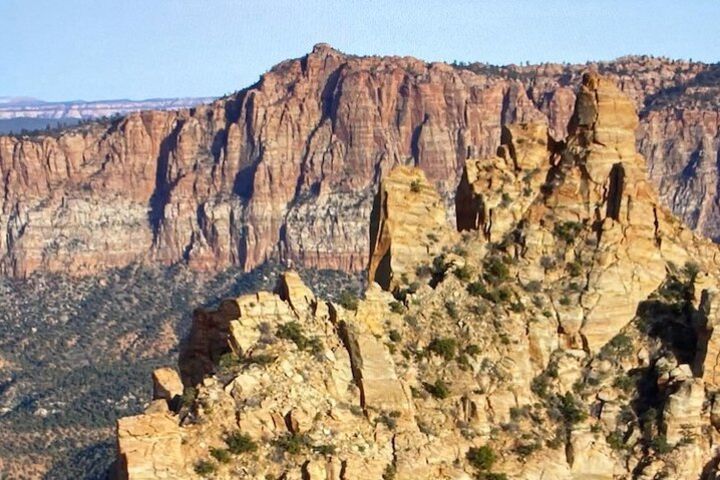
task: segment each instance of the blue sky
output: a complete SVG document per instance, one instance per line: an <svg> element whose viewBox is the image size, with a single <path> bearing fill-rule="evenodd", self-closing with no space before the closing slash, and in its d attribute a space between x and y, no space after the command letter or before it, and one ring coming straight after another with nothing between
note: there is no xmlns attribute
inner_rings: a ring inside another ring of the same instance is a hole
<svg viewBox="0 0 720 480"><path fill-rule="evenodd" d="M262 73L281 60L305 55L316 42L327 42L347 53L411 55L428 60L482 61L498 64L550 61L580 62L610 59L627 54L650 54L715 62L720 60L720 0L663 1L617 0L416 1L390 0L323 1L165 0L0 0L0 96L32 96L48 100L132 98L221 95L251 85Z"/></svg>

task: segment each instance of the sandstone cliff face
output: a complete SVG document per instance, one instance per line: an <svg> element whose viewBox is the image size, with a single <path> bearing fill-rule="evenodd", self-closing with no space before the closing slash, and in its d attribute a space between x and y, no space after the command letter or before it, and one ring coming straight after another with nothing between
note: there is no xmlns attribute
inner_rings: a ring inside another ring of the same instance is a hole
<svg viewBox="0 0 720 480"><path fill-rule="evenodd" d="M21 277L39 269L86 274L135 261L184 262L204 270L234 264L250 269L272 255L308 266L353 269L366 266L370 248L365 233L377 184L393 166L409 164L420 167L450 204L466 159L492 156L500 143L502 124L548 121L553 139L564 139L581 67L553 65L508 68L498 71L459 68L407 58L353 57L319 44L307 57L278 64L255 85L232 96L191 110L133 113L107 127L99 124L75 128L54 137L0 137L0 169L3 198L0 216L0 273ZM663 91L694 82L711 68L701 64L630 58L600 65L644 110L638 141L650 164L650 177L660 187L661 199L695 229L714 237L718 227L714 156L718 150L717 113L702 102L686 103L702 86L663 104Z"/></svg>
<svg viewBox="0 0 720 480"><path fill-rule="evenodd" d="M122 476L151 479L156 472L178 477L323 479L490 478L581 480L718 478L716 447L720 434L717 388L717 285L720 280L720 248L689 230L663 206L646 177L646 162L635 149L636 105L608 77L584 75L565 140L556 143L541 123L513 125L503 134L499 154L468 158L460 187L464 192L456 208L460 236L433 213L439 204L417 168L401 167L384 178L369 240L377 246L370 263L371 284L361 300L340 305L320 300L289 271L275 291L225 300L218 309L197 313L189 348L179 363L185 378L184 406L169 405L166 393L177 380L166 373L154 376L166 385L145 414L120 421L117 431ZM439 252L431 252L421 244L429 232L446 239ZM505 186L509 198L497 203L498 187ZM389 255L382 275L376 268Z"/></svg>

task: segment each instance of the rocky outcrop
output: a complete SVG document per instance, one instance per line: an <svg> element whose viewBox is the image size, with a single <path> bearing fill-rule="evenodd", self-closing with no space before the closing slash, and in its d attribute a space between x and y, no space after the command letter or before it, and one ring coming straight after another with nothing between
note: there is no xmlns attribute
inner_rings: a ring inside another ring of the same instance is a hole
<svg viewBox="0 0 720 480"><path fill-rule="evenodd" d="M200 270L235 265L250 269L272 256L311 267L359 270L367 265L370 248L365 230L370 218L374 191L389 169L409 163L423 170L444 199L451 203L466 159L490 158L500 144L502 125L548 121L550 138L564 139L582 66L549 65L501 68L460 68L403 57L354 57L320 44L308 56L278 64L255 85L236 94L190 110L134 112L109 124L89 124L50 135L30 137L0 137L0 169L3 200L0 213L0 272L22 278L39 269L84 274L141 261L167 263L186 262ZM716 113L695 97L707 94L707 65L633 57L599 65L644 111L637 142L650 161L650 177L660 188L661 200L693 227L715 238L718 227L714 157L718 149ZM686 91L668 102L666 93L685 86Z"/></svg>
<svg viewBox="0 0 720 480"><path fill-rule="evenodd" d="M124 418L119 421L117 429L119 458L118 459L120 480L132 479L145 480L182 478L185 461L182 450L183 440L182 430L175 419L170 414L166 408L165 411L148 412L137 416Z"/></svg>
<svg viewBox="0 0 720 480"><path fill-rule="evenodd" d="M347 478L516 478L521 480L560 479L666 478L693 479L715 474L719 418L712 369L706 359L716 344L711 292L720 280L720 248L693 233L663 208L645 176L645 160L636 152L632 133L637 121L632 103L609 79L590 72L584 78L566 140L550 142L547 130L535 122L508 127L497 157L468 158L460 189L471 205L457 204L459 236L437 211L440 199L418 169L402 166L384 176L369 235L380 253L370 257L371 281L362 299L344 298L341 305L318 299L292 271L284 275L275 290L228 300L195 316L191 345L179 362L190 398L175 414L168 414L164 402L118 425L122 473L138 479L147 471L175 468L181 477L342 479ZM181 461L170 468L151 446L179 431ZM446 240L433 252L422 242L429 232ZM130 433L127 425L155 425L158 432ZM504 206L494 203L503 190L510 197ZM391 255L381 276L377 267L386 255ZM537 169L541 180L526 176Z"/></svg>
<svg viewBox="0 0 720 480"><path fill-rule="evenodd" d="M395 290L402 284L412 283L416 277L416 265L424 263L430 264L449 242L451 229L449 227L441 198L427 180L421 169L408 167L398 167L383 179L374 202L372 219L370 225L370 260L368 268L368 275L371 282L375 282L387 290Z"/></svg>

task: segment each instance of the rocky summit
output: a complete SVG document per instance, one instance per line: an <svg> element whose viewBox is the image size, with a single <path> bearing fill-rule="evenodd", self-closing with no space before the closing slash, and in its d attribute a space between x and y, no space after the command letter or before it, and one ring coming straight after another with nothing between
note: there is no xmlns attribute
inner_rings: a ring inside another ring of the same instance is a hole
<svg viewBox="0 0 720 480"><path fill-rule="evenodd" d="M464 171L473 178L478 173L465 161L494 155L502 140L504 126L546 121L553 141L564 140L582 73L589 66L552 64L500 67L478 64L429 63L409 57L359 57L342 53L321 43L303 58L281 62L250 88L201 106L170 111L135 112L116 120L92 123L53 133L0 137L0 274L23 278L38 270L87 275L142 261L160 265L185 263L196 269L212 271L233 265L249 270L270 258L285 260L299 266L353 270L366 268L373 249L366 234L379 181L398 165L418 166L447 205L452 206L458 182ZM716 158L719 147L717 99L718 65L642 57L630 57L591 65L619 85L642 115L635 138L628 130L626 148L633 140L648 161L649 179L659 192L660 200L693 229L712 238L720 238ZM583 122L590 113L584 102L578 115ZM535 126L531 127L542 138L546 129Z"/></svg>
<svg viewBox="0 0 720 480"><path fill-rule="evenodd" d="M144 413L117 422L120 478L384 479L680 479L717 478L717 445L719 438L720 341L713 330L719 319L720 250L671 214L649 179L647 159L636 150L637 105L611 77L585 72L569 113L566 136L537 116L518 116L518 122L493 126L498 148L467 148L455 198L455 222L449 222L436 180L453 178L455 153L438 140L449 117L428 115L416 140L409 128L407 140L419 150L420 167L426 151L450 158L449 167L381 169L368 224L369 285L362 298L345 296L335 303L318 298L292 270L284 273L275 290L225 300L215 310L198 309L176 371L164 369L153 375L155 399ZM385 139L353 122L327 121L312 136L332 153L307 163L327 173L331 185L335 160L360 154L335 141L335 132L345 132L361 144L387 145ZM301 62L284 64L309 79L341 58L334 51L322 49ZM329 102L320 115L342 120L344 114L389 118L380 110L365 110L359 102L351 107ZM398 60L421 75L471 78L451 69ZM471 127L464 131L470 138L484 126L465 98L463 116ZM351 74L343 67L334 82L368 82L368 74ZM265 146L290 153L292 140ZM307 105L282 116L287 119L312 109ZM243 100L256 106L262 103L257 92ZM382 76L403 83L406 72ZM423 98L421 90L409 89L406 98ZM304 169L303 185L319 173ZM283 91L264 78L262 89ZM356 60L378 63L377 69L390 68L383 60ZM274 221L272 208L264 210L269 226ZM302 97L305 84L297 83L294 92ZM383 99L383 89L365 91ZM366 176L353 180L367 188ZM297 165L285 157L284 169ZM252 118L270 118L266 111Z"/></svg>

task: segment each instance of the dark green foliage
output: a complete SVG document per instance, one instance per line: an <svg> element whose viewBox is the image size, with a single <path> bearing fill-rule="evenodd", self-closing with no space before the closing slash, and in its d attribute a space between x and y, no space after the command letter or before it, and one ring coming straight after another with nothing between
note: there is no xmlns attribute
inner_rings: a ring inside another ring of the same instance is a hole
<svg viewBox="0 0 720 480"><path fill-rule="evenodd" d="M621 390L626 393L630 393L635 386L635 380L631 377L627 375L623 374L615 378L613 382L613 387L617 388Z"/></svg>
<svg viewBox="0 0 720 480"><path fill-rule="evenodd" d="M495 453L491 447L487 445L480 447L471 447L466 454L466 458L470 464L472 466L476 469L485 472L491 470L497 458Z"/></svg>
<svg viewBox="0 0 720 480"><path fill-rule="evenodd" d="M309 338L305 336L299 323L295 321L291 321L279 326L276 333L278 337L292 341L301 350L310 352L316 355L322 353L323 346L319 338Z"/></svg>
<svg viewBox="0 0 720 480"><path fill-rule="evenodd" d="M479 346L474 344L470 344L464 349L465 353L469 355L474 356L478 355L481 351Z"/></svg>
<svg viewBox="0 0 720 480"><path fill-rule="evenodd" d="M524 286L525 290L532 293L536 293L541 291L542 289L542 283L536 280L534 280L529 282Z"/></svg>
<svg viewBox="0 0 720 480"><path fill-rule="evenodd" d="M357 310L358 304L358 298L352 291L348 290L341 291L338 301L338 303L346 309L351 310Z"/></svg>
<svg viewBox="0 0 720 480"><path fill-rule="evenodd" d="M423 385L426 391L434 397L438 399L443 399L448 398L450 394L449 388L445 382L438 378L433 384L425 383Z"/></svg>
<svg viewBox="0 0 720 480"><path fill-rule="evenodd" d="M509 287L505 286L500 286L500 287L487 291L482 294L483 298L494 303L499 304L505 303L509 301L512 297L512 291Z"/></svg>
<svg viewBox="0 0 720 480"><path fill-rule="evenodd" d="M157 267L136 265L110 270L98 276L79 277L60 274L37 273L24 280L0 278L0 348L2 357L13 364L13 389L19 393L18 402L7 403L11 410L0 417L0 428L7 441L0 443L0 458L13 458L30 463L37 454L51 461L46 478L101 479L116 457L115 423L118 418L140 413L150 399L149 377L155 368L178 364L178 344L170 337L185 338L189 332L193 309L200 307L214 307L222 299L256 291L272 289L282 268L278 265L268 264L249 273L233 267L213 274L200 275L183 266ZM360 291L362 276L324 270L300 270L302 278L320 297L333 298L343 289ZM45 418L34 414L39 407L54 412ZM117 348L131 338L136 339L130 348ZM191 405L194 394L184 397ZM27 441L31 438L43 438L43 442ZM33 328L32 341L26 342Z"/></svg>
<svg viewBox="0 0 720 480"><path fill-rule="evenodd" d="M556 267L556 263L555 261L552 257L548 256L545 256L541 257L540 262L541 266L546 270L551 270Z"/></svg>
<svg viewBox="0 0 720 480"><path fill-rule="evenodd" d="M404 306L401 302L397 301L393 301L389 304L390 310L394 313L399 314L403 314L405 310Z"/></svg>
<svg viewBox="0 0 720 480"><path fill-rule="evenodd" d="M587 418L587 414L582 404L577 400L571 392L567 392L563 395L558 397L560 413L566 422L572 425L581 422Z"/></svg>
<svg viewBox="0 0 720 480"><path fill-rule="evenodd" d="M624 450L626 447L623 436L622 432L616 430L610 433L606 438L608 445L614 450Z"/></svg>
<svg viewBox="0 0 720 480"><path fill-rule="evenodd" d="M455 303L451 301L447 301L446 303L445 301L445 307L448 314L452 319L457 319L458 317L458 312L457 307Z"/></svg>
<svg viewBox="0 0 720 480"><path fill-rule="evenodd" d="M668 443L665 435L659 435L652 439L650 445L655 452L659 454L667 454L673 450L673 446Z"/></svg>
<svg viewBox="0 0 720 480"><path fill-rule="evenodd" d="M471 283L467 285L466 289L469 294L473 296L480 296L486 293L487 290L483 282L477 281Z"/></svg>
<svg viewBox="0 0 720 480"><path fill-rule="evenodd" d="M217 466L213 463L209 461L205 460L200 460L195 464L194 469L197 474L203 476L207 476L213 473L217 470Z"/></svg>
<svg viewBox="0 0 720 480"><path fill-rule="evenodd" d="M182 396L182 405L187 407L191 406L197 397L198 392L196 388L192 387L185 387Z"/></svg>
<svg viewBox="0 0 720 480"><path fill-rule="evenodd" d="M569 221L556 224L553 231L554 235L565 242L569 244L573 243L582 229L583 225L579 222Z"/></svg>
<svg viewBox="0 0 720 480"><path fill-rule="evenodd" d="M575 277L579 277L582 273L582 263L577 259L572 262L571 262L566 265L566 269L570 276Z"/></svg>
<svg viewBox="0 0 720 480"><path fill-rule="evenodd" d="M516 445L513 449L515 453L519 456L523 458L528 456L542 447L541 443L537 442L531 442L529 443L520 443Z"/></svg>
<svg viewBox="0 0 720 480"><path fill-rule="evenodd" d="M421 190L421 186L419 181L417 180L412 180L410 184L410 188L411 192L415 193L419 193Z"/></svg>
<svg viewBox="0 0 720 480"><path fill-rule="evenodd" d="M212 447L210 451L211 456L216 459L220 463L225 464L231 462L231 457L230 452L226 449L216 448Z"/></svg>
<svg viewBox="0 0 720 480"><path fill-rule="evenodd" d="M702 271L698 263L691 261L687 261L683 269L683 273L687 278L690 283L695 282L697 275Z"/></svg>
<svg viewBox="0 0 720 480"><path fill-rule="evenodd" d="M237 455L239 454L255 452L258 447L255 441L248 435L238 431L227 435L225 439L229 452Z"/></svg>
<svg viewBox="0 0 720 480"><path fill-rule="evenodd" d="M396 467L392 464L388 464L385 469L382 475L382 480L394 480L396 477Z"/></svg>
<svg viewBox="0 0 720 480"><path fill-rule="evenodd" d="M238 356L231 352L223 354L220 358L218 362L218 366L223 369L228 369L237 366L241 365L241 361Z"/></svg>
<svg viewBox="0 0 720 480"><path fill-rule="evenodd" d="M459 280L464 281L469 281L471 277L472 273L470 268L466 265L464 265L464 266L456 268L453 271L454 274Z"/></svg>
<svg viewBox="0 0 720 480"><path fill-rule="evenodd" d="M391 412L389 413L384 413L379 416L377 421L386 425L390 430L394 430L397 426L397 419L399 416L399 412Z"/></svg>
<svg viewBox="0 0 720 480"><path fill-rule="evenodd" d="M336 452L336 447L333 445L328 444L325 444L321 445L313 446L313 451L321 455L326 456L330 456L335 454Z"/></svg>
<svg viewBox="0 0 720 480"><path fill-rule="evenodd" d="M443 357L447 361L448 361L454 358L457 348L457 341L452 338L434 338L428 345L427 349L437 355Z"/></svg>
<svg viewBox="0 0 720 480"><path fill-rule="evenodd" d="M298 434L288 434L274 441L275 445L282 450L292 455L297 455L310 446L309 440L306 435Z"/></svg>
<svg viewBox="0 0 720 480"><path fill-rule="evenodd" d="M268 365L274 362L278 358L273 356L265 354L253 354L253 355L243 358L243 363L247 365L253 364L262 365Z"/></svg>
<svg viewBox="0 0 720 480"><path fill-rule="evenodd" d="M510 276L508 265L509 261L508 257L501 257L497 255L491 255L483 261L483 277L486 282L494 286L496 286L508 280Z"/></svg>
<svg viewBox="0 0 720 480"><path fill-rule="evenodd" d="M389 331L389 340L395 343L400 342L402 338L400 333L396 330L394 329Z"/></svg>
<svg viewBox="0 0 720 480"><path fill-rule="evenodd" d="M501 199L500 208L506 208L511 205L512 201L512 197L506 192L503 192Z"/></svg>
<svg viewBox="0 0 720 480"><path fill-rule="evenodd" d="M602 349L600 353L602 356L611 359L624 359L630 357L634 351L632 339L626 333L620 333L611 339Z"/></svg>

